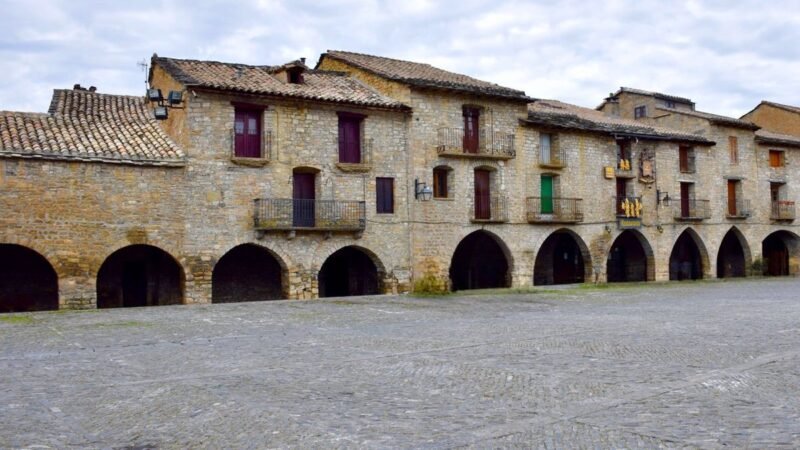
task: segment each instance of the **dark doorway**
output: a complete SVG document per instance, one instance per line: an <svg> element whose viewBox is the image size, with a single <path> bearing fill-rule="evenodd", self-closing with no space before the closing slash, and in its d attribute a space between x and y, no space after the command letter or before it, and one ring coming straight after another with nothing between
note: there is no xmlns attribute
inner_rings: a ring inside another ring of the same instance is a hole
<svg viewBox="0 0 800 450"><path fill-rule="evenodd" d="M152 306L179 304L183 303L184 274L181 267L169 254L158 248L147 245L133 245L116 251L105 260L98 273L97 282L97 308Z"/></svg>
<svg viewBox="0 0 800 450"><path fill-rule="evenodd" d="M635 232L630 230L625 230L616 238L611 247L607 259L607 278L608 282L641 282L653 279L649 274L648 252L645 249L643 242L644 238L639 235Z"/></svg>
<svg viewBox="0 0 800 450"><path fill-rule="evenodd" d="M449 272L453 291L459 290L510 287L509 263L499 243L488 233L484 231L476 231L465 237L458 245L453 255Z"/></svg>
<svg viewBox="0 0 800 450"><path fill-rule="evenodd" d="M293 227L315 227L315 174L307 172L293 172Z"/></svg>
<svg viewBox="0 0 800 450"><path fill-rule="evenodd" d="M584 256L576 237L566 231L557 231L549 236L540 247L534 266L534 285L543 285L579 283L585 282L585 267Z"/></svg>
<svg viewBox="0 0 800 450"><path fill-rule="evenodd" d="M374 295L380 293L380 279L377 266L365 252L355 247L350 246L340 249L327 258L320 270L318 279L319 283L319 297L326 297L355 296L362 295Z"/></svg>
<svg viewBox="0 0 800 450"><path fill-rule="evenodd" d="M56 272L47 260L38 253L24 246L9 244L0 244L0 313L37 311L58 309L58 282Z"/></svg>
<svg viewBox="0 0 800 450"><path fill-rule="evenodd" d="M671 253L669 266L670 272L670 280L691 280L702 279L703 275L703 265L701 252L695 239L688 230L681 234L675 244Z"/></svg>
<svg viewBox="0 0 800 450"><path fill-rule="evenodd" d="M762 241L763 270L765 276L787 276L792 274L792 269L790 263L790 258L792 251L798 247L798 239L796 235L785 231L779 231L771 234Z"/></svg>
<svg viewBox="0 0 800 450"><path fill-rule="evenodd" d="M245 244L236 247L227 252L215 265L212 275L212 303L224 303L258 301L280 299L284 297L282 286L282 269L277 259L265 248L251 244Z"/></svg>
<svg viewBox="0 0 800 450"><path fill-rule="evenodd" d="M480 119L480 109L467 107L463 108L464 126L463 149L465 153L478 153L480 142L480 131L479 127Z"/></svg>
<svg viewBox="0 0 800 450"><path fill-rule="evenodd" d="M490 179L490 171L479 169L474 170L475 204L475 219L480 220L489 220L491 217L491 204Z"/></svg>
<svg viewBox="0 0 800 450"><path fill-rule="evenodd" d="M744 247L742 243L743 237L740 236L736 230L732 229L725 235L720 246L717 259L717 278L745 277L747 274L747 267Z"/></svg>

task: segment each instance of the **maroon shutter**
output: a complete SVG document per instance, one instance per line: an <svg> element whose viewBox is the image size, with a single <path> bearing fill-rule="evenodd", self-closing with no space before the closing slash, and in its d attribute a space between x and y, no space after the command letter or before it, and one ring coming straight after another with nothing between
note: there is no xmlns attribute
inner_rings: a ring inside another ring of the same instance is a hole
<svg viewBox="0 0 800 450"><path fill-rule="evenodd" d="M475 194L475 219L482 220L488 220L491 218L490 195L490 175L489 171L483 170L475 170L474 174Z"/></svg>
<svg viewBox="0 0 800 450"><path fill-rule="evenodd" d="M463 112L464 120L464 128L463 149L465 153L478 153L479 145L479 120L480 110L473 108L464 108Z"/></svg>
<svg viewBox="0 0 800 450"><path fill-rule="evenodd" d="M681 207L681 217L690 217L690 202L689 193L690 187L689 183L680 183Z"/></svg>
<svg viewBox="0 0 800 450"><path fill-rule="evenodd" d="M293 226L298 227L314 227L315 223L315 174L311 173L293 173Z"/></svg>
<svg viewBox="0 0 800 450"><path fill-rule="evenodd" d="M393 183L393 178L376 178L376 209L377 213L394 213Z"/></svg>
<svg viewBox="0 0 800 450"><path fill-rule="evenodd" d="M235 114L234 132L235 134L235 144L234 154L238 157L252 157L256 158L261 157L261 115L260 111L236 109Z"/></svg>
<svg viewBox="0 0 800 450"><path fill-rule="evenodd" d="M345 116L340 115L339 120L339 161L343 163L361 163L360 132L360 125L361 119L357 117Z"/></svg>

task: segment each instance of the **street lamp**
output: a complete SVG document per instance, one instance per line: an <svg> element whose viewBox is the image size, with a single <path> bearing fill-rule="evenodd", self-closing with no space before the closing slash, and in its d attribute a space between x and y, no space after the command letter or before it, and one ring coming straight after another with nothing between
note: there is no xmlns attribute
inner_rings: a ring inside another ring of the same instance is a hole
<svg viewBox="0 0 800 450"><path fill-rule="evenodd" d="M415 199L424 201L428 201L432 198L433 192L431 188L427 186L426 182L421 182L417 179L415 179Z"/></svg>

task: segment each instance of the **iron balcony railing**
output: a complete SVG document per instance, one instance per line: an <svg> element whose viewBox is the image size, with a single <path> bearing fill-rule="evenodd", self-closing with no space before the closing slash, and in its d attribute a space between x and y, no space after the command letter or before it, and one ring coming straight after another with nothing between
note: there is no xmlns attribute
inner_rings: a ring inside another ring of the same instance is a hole
<svg viewBox="0 0 800 450"><path fill-rule="evenodd" d="M796 216L795 207L795 202L793 201L779 200L781 201L773 201L771 205L771 220L795 220Z"/></svg>
<svg viewBox="0 0 800 450"><path fill-rule="evenodd" d="M373 138L365 138L360 141L359 149L361 154L355 155L357 160L348 161L344 159L354 159L349 155L345 155L346 151L342 149L349 148L352 144L346 141L339 142L337 139L339 150L336 157L336 162L340 164L365 165L371 165L373 161L372 155L373 153Z"/></svg>
<svg viewBox="0 0 800 450"><path fill-rule="evenodd" d="M726 206L726 214L728 218L746 218L751 215L750 200L748 199L736 199L735 202L729 202Z"/></svg>
<svg viewBox="0 0 800 450"><path fill-rule="evenodd" d="M709 200L689 198L680 198L672 201L675 203L674 210L674 218L681 220L702 220L711 218L711 213L709 205Z"/></svg>
<svg viewBox="0 0 800 450"><path fill-rule="evenodd" d="M477 134L477 140L465 135L463 128L439 128L437 131L437 153L444 155L506 158L513 158L515 155L514 144L514 133L488 132L485 130L480 130Z"/></svg>
<svg viewBox="0 0 800 450"><path fill-rule="evenodd" d="M527 212L527 221L530 223L575 223L583 221L582 199L576 198L542 197L529 197L526 202Z"/></svg>
<svg viewBox="0 0 800 450"><path fill-rule="evenodd" d="M643 214L644 209L641 197L633 196L624 196L620 197L614 197L614 209L617 217L632 218L641 218Z"/></svg>
<svg viewBox="0 0 800 450"><path fill-rule="evenodd" d="M507 199L503 196L482 196L475 196L471 206L470 217L472 222L508 222L508 214Z"/></svg>
<svg viewBox="0 0 800 450"><path fill-rule="evenodd" d="M254 199L255 212L254 217L254 227L259 230L289 230L304 229L334 231L353 231L364 230L366 225L366 214L365 201L349 201L298 199Z"/></svg>
<svg viewBox="0 0 800 450"><path fill-rule="evenodd" d="M272 149L273 147L272 132L269 130L264 131L261 136L261 140L259 148L259 153L257 156L253 155L245 155L242 149L237 150L236 141L236 135L235 130L231 130L231 141L230 154L232 159L248 159L269 161L272 160Z"/></svg>
<svg viewBox="0 0 800 450"><path fill-rule="evenodd" d="M557 148L551 147L549 151L540 151L539 158L539 166L547 168L561 168L566 167L567 163L566 154L566 149L559 147Z"/></svg>

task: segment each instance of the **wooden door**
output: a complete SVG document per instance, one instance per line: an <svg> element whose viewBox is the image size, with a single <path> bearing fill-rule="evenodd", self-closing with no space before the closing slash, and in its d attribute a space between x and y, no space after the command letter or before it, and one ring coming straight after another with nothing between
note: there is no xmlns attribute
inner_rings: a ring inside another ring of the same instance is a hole
<svg viewBox="0 0 800 450"><path fill-rule="evenodd" d="M551 214L554 212L553 185L553 176L549 175L541 175L541 186L540 190L541 196L541 214Z"/></svg>
<svg viewBox="0 0 800 450"><path fill-rule="evenodd" d="M732 180L728 180L727 184L728 190L728 214L731 216L736 216L738 211L737 210L737 204L736 192L737 182Z"/></svg>
<svg viewBox="0 0 800 450"><path fill-rule="evenodd" d="M481 170L479 169L474 171L475 197L475 219L482 220L489 220L491 217L491 211L490 172L486 170Z"/></svg>
<svg viewBox="0 0 800 450"><path fill-rule="evenodd" d="M473 108L466 108L463 110L464 122L464 126L463 149L465 153L478 153L479 147L479 126L480 110Z"/></svg>
<svg viewBox="0 0 800 450"><path fill-rule="evenodd" d="M360 128L361 124L360 118L339 116L339 161L343 163L362 163L361 152Z"/></svg>
<svg viewBox="0 0 800 450"><path fill-rule="evenodd" d="M315 174L311 173L294 173L293 178L293 226L298 227L315 227Z"/></svg>
<svg viewBox="0 0 800 450"><path fill-rule="evenodd" d="M260 120L260 111L244 110L237 109L235 113L234 132L235 136L234 149L234 153L236 157L248 157L257 158L261 157Z"/></svg>
<svg viewBox="0 0 800 450"><path fill-rule="evenodd" d="M683 217L691 217L690 189L690 183L680 183L680 197L681 215Z"/></svg>

